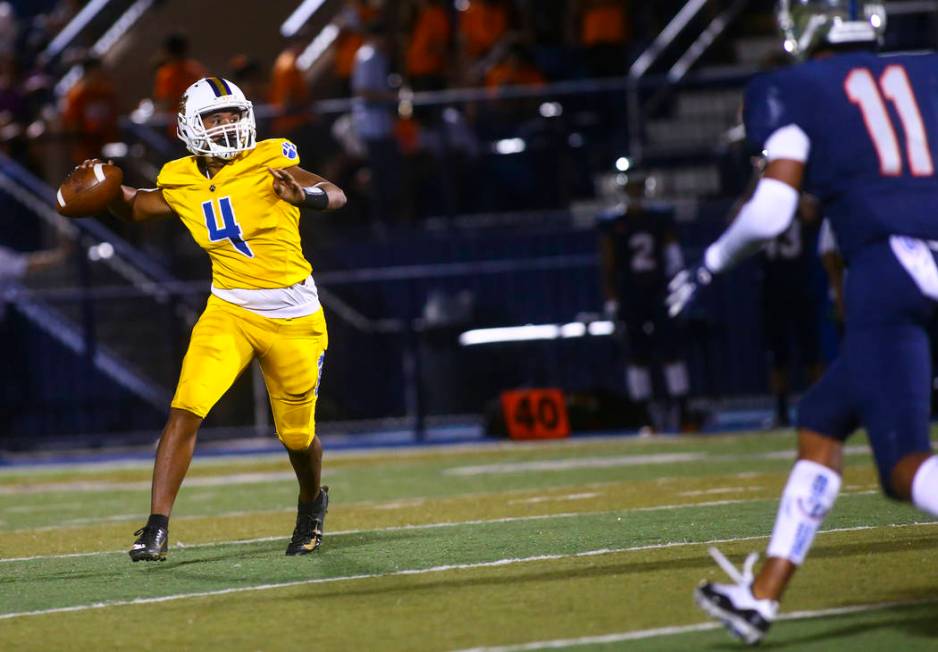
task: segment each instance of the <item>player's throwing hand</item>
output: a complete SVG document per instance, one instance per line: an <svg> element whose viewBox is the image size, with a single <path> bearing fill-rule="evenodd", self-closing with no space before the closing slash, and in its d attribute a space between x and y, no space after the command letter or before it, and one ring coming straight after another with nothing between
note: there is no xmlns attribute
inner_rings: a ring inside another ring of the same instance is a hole
<svg viewBox="0 0 938 652"><path fill-rule="evenodd" d="M290 173L283 169L276 169L268 167L269 172L274 177L273 187L275 194L281 199L295 205L300 205L304 203L306 196L304 189L300 184Z"/></svg>

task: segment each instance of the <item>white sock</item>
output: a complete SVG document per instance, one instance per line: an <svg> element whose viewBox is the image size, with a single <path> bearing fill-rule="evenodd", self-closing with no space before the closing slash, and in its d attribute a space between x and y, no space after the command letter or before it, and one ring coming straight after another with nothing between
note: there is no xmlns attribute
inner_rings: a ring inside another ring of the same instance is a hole
<svg viewBox="0 0 938 652"><path fill-rule="evenodd" d="M917 508L934 516L938 516L938 456L932 456L921 465L914 476L912 484L912 502Z"/></svg>
<svg viewBox="0 0 938 652"><path fill-rule="evenodd" d="M650 373L647 367L631 365L627 367L627 383L631 400L638 402L643 402L651 399L652 390Z"/></svg>
<svg viewBox="0 0 938 652"><path fill-rule="evenodd" d="M841 485L841 478L839 474L827 467L808 460L798 460L794 466L782 495L777 517L767 552L767 556L787 559L798 566L802 564L818 529L835 502Z"/></svg>
<svg viewBox="0 0 938 652"><path fill-rule="evenodd" d="M669 395L674 398L681 398L687 395L689 390L689 383L687 367L683 361L678 361L664 365L664 374Z"/></svg>

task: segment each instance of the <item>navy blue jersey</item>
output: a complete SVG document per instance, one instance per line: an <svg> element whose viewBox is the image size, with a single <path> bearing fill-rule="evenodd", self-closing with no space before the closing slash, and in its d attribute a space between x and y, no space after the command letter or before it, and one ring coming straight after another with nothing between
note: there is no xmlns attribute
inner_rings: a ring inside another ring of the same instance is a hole
<svg viewBox="0 0 938 652"><path fill-rule="evenodd" d="M883 56L861 51L812 61L757 77L746 90L744 117L748 140L761 151L770 135L781 127L796 125L808 135L811 144L804 189L820 198L823 214L829 217L844 255L848 260L861 248L895 234L927 239L938 239L938 178L935 171L938 158L938 54Z"/></svg>
<svg viewBox="0 0 938 652"><path fill-rule="evenodd" d="M601 233L612 238L615 254L617 283L620 297L626 297L637 290L658 290L668 282L665 255L666 244L676 241L672 209L667 206L648 202L636 207L627 208L623 205L599 214L597 221Z"/></svg>

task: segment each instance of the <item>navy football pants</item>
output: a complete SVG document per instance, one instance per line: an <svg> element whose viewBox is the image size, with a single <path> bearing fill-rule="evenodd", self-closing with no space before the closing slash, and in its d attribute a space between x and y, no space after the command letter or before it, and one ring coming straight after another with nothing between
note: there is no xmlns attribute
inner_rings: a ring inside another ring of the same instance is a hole
<svg viewBox="0 0 938 652"><path fill-rule="evenodd" d="M798 426L843 441L860 425L866 428L877 465L881 487L891 496L890 474L897 462L908 454L930 451L929 426L931 381L931 364L928 329L935 312L935 303L923 295L909 274L899 263L887 241L865 247L851 259L846 280L845 297L847 309L846 334L839 359L829 368L824 376L804 397L799 406Z"/></svg>

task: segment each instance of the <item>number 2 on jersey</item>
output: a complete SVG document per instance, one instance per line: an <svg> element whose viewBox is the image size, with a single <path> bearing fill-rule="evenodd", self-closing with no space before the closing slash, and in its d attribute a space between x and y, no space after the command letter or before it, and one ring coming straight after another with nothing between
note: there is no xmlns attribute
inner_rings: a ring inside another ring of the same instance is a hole
<svg viewBox="0 0 938 652"><path fill-rule="evenodd" d="M213 202L209 201L201 203L206 222L210 242L216 242L228 239L236 250L247 257L253 258L254 254L247 243L243 238L232 207L230 197L223 197L218 200L222 221L222 227L218 226L218 220Z"/></svg>
<svg viewBox="0 0 938 652"><path fill-rule="evenodd" d="M877 84L870 70L863 68L852 69L845 81L845 89L851 102L858 105L878 156L882 174L886 176L899 176L902 172L902 156L896 131L890 119L884 99L892 102L895 106L905 135L907 154L912 175L921 177L934 175L934 168L925 127L914 92L905 69L900 65L890 65L885 68Z"/></svg>

